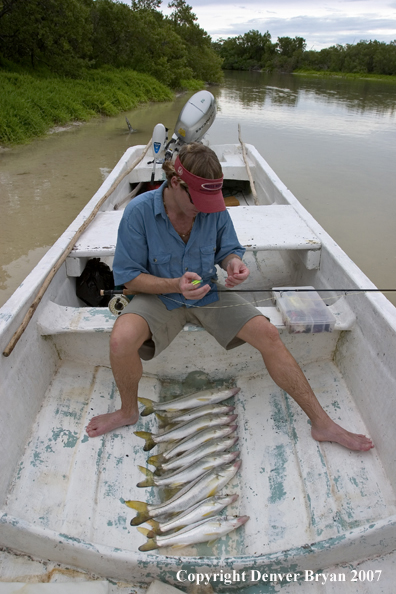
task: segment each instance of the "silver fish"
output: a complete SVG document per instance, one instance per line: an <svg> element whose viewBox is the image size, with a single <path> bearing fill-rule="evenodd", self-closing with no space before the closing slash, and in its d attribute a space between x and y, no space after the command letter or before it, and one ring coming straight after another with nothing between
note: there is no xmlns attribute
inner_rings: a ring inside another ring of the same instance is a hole
<svg viewBox="0 0 396 594"><path fill-rule="evenodd" d="M190 450L188 450L183 454L170 459L168 462L164 462L162 465L158 464L158 466L154 473L157 475L162 475L164 471L166 472L175 470L187 466L196 462L200 459L208 455L222 452L227 450L236 444L238 440L238 436L231 435L231 436L221 439L212 439ZM149 463L155 465L151 458L158 458L155 456L149 458Z"/></svg>
<svg viewBox="0 0 396 594"><path fill-rule="evenodd" d="M235 396L240 390L240 388L232 388L234 389L212 390L207 390L181 397L165 402L156 402L146 398L138 398L139 402L145 405L145 409L141 413L142 416L146 416L154 412L159 411L175 412L204 406L208 404L214 404Z"/></svg>
<svg viewBox="0 0 396 594"><path fill-rule="evenodd" d="M145 544L139 547L139 551L148 551L163 547L181 548L192 544L196 544L204 542L212 542L227 534L246 523L249 519L249 516L234 517L220 516L216 516L187 527L180 530L170 535L158 536L148 540ZM149 531L143 529L139 530L147 536Z"/></svg>
<svg viewBox="0 0 396 594"><path fill-rule="evenodd" d="M152 465L157 466L184 452L191 450L202 444L211 440L216 440L231 435L237 429L237 425L225 425L221 426L217 426L201 430L195 434L184 439L174 445L171 449L167 450L160 454L152 456L148 459L148 463Z"/></svg>
<svg viewBox="0 0 396 594"><path fill-rule="evenodd" d="M143 466L138 466L142 473L146 475L146 479L137 484L138 487L150 487L154 486L163 487L176 488L189 482L194 480L208 471L219 466L233 462L239 456L240 452L235 451L233 452L226 452L219 455L205 456L193 464L182 468L161 477L155 476L153 472Z"/></svg>
<svg viewBox="0 0 396 594"><path fill-rule="evenodd" d="M163 426L190 421L196 418L209 414L213 415L222 414L227 414L232 413L235 408L234 406L221 404L210 404L205 406L188 410L186 412L166 413L166 415L161 415L156 413L157 418L160 420Z"/></svg>
<svg viewBox="0 0 396 594"><path fill-rule="evenodd" d="M220 490L235 476L241 465L241 461L239 460L226 466L213 469L184 487L169 500L159 504L148 504L144 502L136 501L125 501L127 506L138 511L138 514L131 520L131 525L138 525L150 519L165 514L178 513L187 509L196 503L216 494Z"/></svg>
<svg viewBox="0 0 396 594"><path fill-rule="evenodd" d="M235 502L238 498L238 494L230 494L232 495L216 496L210 497L196 504L170 520L160 523L155 520L148 520L148 522L153 528L147 536L148 538L152 538L157 534L162 534L181 527L190 526L194 523L204 519L212 517L218 513L227 506Z"/></svg>
<svg viewBox="0 0 396 594"><path fill-rule="evenodd" d="M149 451L159 443L179 441L188 437L203 429L209 428L214 426L231 424L237 417L237 415L209 415L184 423L159 434L143 431L134 431L135 435L144 439L145 439L144 451Z"/></svg>

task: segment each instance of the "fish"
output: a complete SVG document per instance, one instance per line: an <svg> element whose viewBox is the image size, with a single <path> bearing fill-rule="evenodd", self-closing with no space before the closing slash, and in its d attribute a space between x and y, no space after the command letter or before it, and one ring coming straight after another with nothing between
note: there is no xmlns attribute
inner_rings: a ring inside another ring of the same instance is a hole
<svg viewBox="0 0 396 594"><path fill-rule="evenodd" d="M147 535L148 538L152 538L157 534L162 534L178 528L189 526L198 521L214 516L227 506L235 502L240 497L236 494L231 494L229 495L217 495L207 498L191 507L170 520L160 523L153 519L148 521L152 528L152 529Z"/></svg>
<svg viewBox="0 0 396 594"><path fill-rule="evenodd" d="M182 529L170 535L156 536L150 539L144 544L139 547L139 551L148 551L164 547L181 548L192 544L196 544L206 542L212 543L227 534L245 524L251 518L247 516L233 517L225 516L215 516L215 517L204 520ZM150 532L146 529L140 528L139 530L146 536Z"/></svg>
<svg viewBox="0 0 396 594"><path fill-rule="evenodd" d="M240 451L226 452L219 455L205 456L193 464L182 468L163 476L155 476L153 472L143 466L138 466L139 470L146 475L146 479L138 483L136 487L150 487L154 486L163 487L176 488L189 482L200 476L209 470L225 464L233 462L239 455Z"/></svg>
<svg viewBox="0 0 396 594"><path fill-rule="evenodd" d="M135 435L144 439L145 440L144 451L149 451L155 447L159 443L178 441L182 440L194 434L198 431L219 425L227 425L232 423L237 417L237 415L208 415L182 424L170 429L169 430L159 434L155 434L147 431L134 431Z"/></svg>
<svg viewBox="0 0 396 594"><path fill-rule="evenodd" d="M148 460L148 463L152 465L157 466L189 450L191 450L204 443L210 440L214 440L229 436L237 430L237 425L224 425L222 426L217 426L204 429L178 442L169 449L159 454L151 456Z"/></svg>
<svg viewBox="0 0 396 594"><path fill-rule="evenodd" d="M154 466L158 466L154 472L155 475L162 475L164 471L166 472L175 470L194 463L205 456L216 453L219 453L228 450L236 444L239 438L238 436L230 435L231 436L221 439L211 439L196 447L191 450L187 450L184 454L177 456L162 464L154 464L153 458L157 459L159 456L153 456L149 458L148 462Z"/></svg>
<svg viewBox="0 0 396 594"><path fill-rule="evenodd" d="M131 520L131 525L138 525L164 514L169 514L178 513L184 511L196 503L216 494L233 478L238 471L242 462L238 460L231 464L213 469L189 483L168 500L162 503L156 504L148 504L144 502L131 500L125 501L125 504L139 513Z"/></svg>
<svg viewBox="0 0 396 594"><path fill-rule="evenodd" d="M205 390L181 397L165 402L156 402L146 398L138 398L139 402L145 406L144 410L141 413L142 416L147 416L157 411L175 412L204 406L208 404L214 404L235 396L240 390L240 388L231 388L233 389L211 390Z"/></svg>
<svg viewBox="0 0 396 594"><path fill-rule="evenodd" d="M216 404L210 404L208 405L188 410L185 412L167 413L165 416L158 413L155 413L157 417L163 426L185 422L198 418L207 414L228 414L234 411L235 407L230 405Z"/></svg>

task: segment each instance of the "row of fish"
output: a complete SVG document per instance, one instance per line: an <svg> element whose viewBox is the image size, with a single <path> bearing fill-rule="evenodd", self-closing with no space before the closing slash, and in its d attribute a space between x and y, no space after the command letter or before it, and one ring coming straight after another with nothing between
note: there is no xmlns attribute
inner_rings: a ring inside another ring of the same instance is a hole
<svg viewBox="0 0 396 594"><path fill-rule="evenodd" d="M163 426L157 434L140 431L134 433L145 440L144 450L149 451L158 444L166 445L167 449L161 453L150 457L147 462L155 467L155 471L139 466L146 479L136 485L140 487L152 486L178 490L175 494L161 504L149 504L139 501L126 501L126 505L138 512L130 524L137 526L145 522L150 523L151 529L137 528L149 539L138 550L147 551L162 547L183 547L188 545L214 541L242 525L248 520L248 516L234 517L218 515L224 508L237 500L238 495L216 495L237 473L241 465L238 451L230 451L237 441L234 408L220 403L234 396L239 392L239 387L234 389L200 392L166 402L156 402L143 398L138 399L145 407L141 414L145 416L155 413Z"/></svg>

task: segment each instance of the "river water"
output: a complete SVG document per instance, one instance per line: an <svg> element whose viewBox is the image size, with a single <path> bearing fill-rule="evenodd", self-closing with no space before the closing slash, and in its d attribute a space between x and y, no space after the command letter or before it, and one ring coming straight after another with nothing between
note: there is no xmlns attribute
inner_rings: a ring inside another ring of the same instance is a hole
<svg viewBox="0 0 396 594"><path fill-rule="evenodd" d="M323 79L304 76L237 72L226 74L224 85L210 89L218 101L218 116L207 137L211 143L238 143L238 122L241 126L243 142L254 144L282 180L307 209L379 288L396 288L396 86L390 83L336 78ZM2 305L45 252L76 216L129 146L148 142L155 124L161 122L172 130L188 95L184 95L171 102L147 105L113 118L98 118L86 124L73 126L26 145L0 152L0 305ZM125 120L125 114L136 131L130 135ZM396 293L385 293L396 306Z"/></svg>

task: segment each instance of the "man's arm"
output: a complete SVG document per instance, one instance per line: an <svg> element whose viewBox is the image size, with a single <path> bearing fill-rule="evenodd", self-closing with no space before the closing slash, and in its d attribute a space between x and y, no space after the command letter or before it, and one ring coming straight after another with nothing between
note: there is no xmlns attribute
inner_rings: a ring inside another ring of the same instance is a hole
<svg viewBox="0 0 396 594"><path fill-rule="evenodd" d="M221 266L227 273L227 277L225 283L225 287L230 288L235 287L247 279L250 273L249 269L247 267L238 256L234 254L230 254L224 258L225 259L221 262Z"/></svg>
<svg viewBox="0 0 396 594"><path fill-rule="evenodd" d="M193 281L201 280L198 274L191 272L186 272L182 277L176 278L164 278L144 273L139 274L136 278L123 284L132 293L158 294L181 293L187 299L198 300L205 296L211 288L208 284L202 286L199 284L193 284Z"/></svg>

